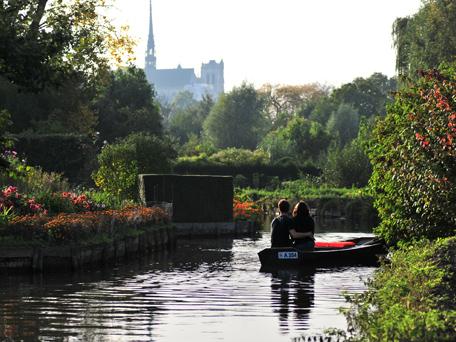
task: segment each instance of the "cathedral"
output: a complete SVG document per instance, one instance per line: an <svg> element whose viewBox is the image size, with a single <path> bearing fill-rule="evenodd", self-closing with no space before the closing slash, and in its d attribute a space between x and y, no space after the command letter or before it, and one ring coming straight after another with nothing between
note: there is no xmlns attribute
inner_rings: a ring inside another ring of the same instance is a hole
<svg viewBox="0 0 456 342"><path fill-rule="evenodd" d="M207 63L202 63L201 70L201 77L197 77L193 68L183 68L179 65L176 69L157 69L156 65L155 44L153 31L152 10L152 0L150 0L150 8L149 31L148 41L145 60L145 72L148 82L154 86L159 98L169 101L178 93L183 91L187 91L191 92L196 100L200 100L206 93L215 99L224 92L224 64L223 60L218 63L213 59Z"/></svg>

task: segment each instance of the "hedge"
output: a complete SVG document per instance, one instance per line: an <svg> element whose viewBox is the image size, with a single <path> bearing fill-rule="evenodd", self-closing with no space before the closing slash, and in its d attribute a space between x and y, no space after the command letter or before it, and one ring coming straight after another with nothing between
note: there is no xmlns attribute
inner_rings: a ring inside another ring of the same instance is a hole
<svg viewBox="0 0 456 342"><path fill-rule="evenodd" d="M19 155L24 156L27 160L28 164L34 166L40 166L44 171L61 173L73 183L85 183L90 182L90 175L94 167L94 163L96 160L97 147L93 139L87 135L65 134L35 134L25 133L13 136L15 143L15 148Z"/></svg>

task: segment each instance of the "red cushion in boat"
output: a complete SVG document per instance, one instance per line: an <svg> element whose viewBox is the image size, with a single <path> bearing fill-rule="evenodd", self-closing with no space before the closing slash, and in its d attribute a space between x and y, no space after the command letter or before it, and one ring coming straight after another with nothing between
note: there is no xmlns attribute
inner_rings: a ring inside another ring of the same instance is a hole
<svg viewBox="0 0 456 342"><path fill-rule="evenodd" d="M326 242L318 241L320 242L315 242L315 247L318 248L343 248L356 246L354 242Z"/></svg>

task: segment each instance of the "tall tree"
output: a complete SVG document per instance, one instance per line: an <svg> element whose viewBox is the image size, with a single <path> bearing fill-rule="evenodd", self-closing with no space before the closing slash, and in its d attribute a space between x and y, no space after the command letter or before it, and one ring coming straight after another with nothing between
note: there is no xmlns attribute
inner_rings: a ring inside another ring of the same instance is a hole
<svg viewBox="0 0 456 342"><path fill-rule="evenodd" d="M231 92L222 95L212 109L204 124L204 129L207 136L217 147L222 148L233 147L242 148L255 149L260 139L265 123L263 112L263 101L252 85L248 85L244 83L240 87L234 88Z"/></svg>
<svg viewBox="0 0 456 342"><path fill-rule="evenodd" d="M169 128L170 134L178 139L180 143L186 143L192 136L201 137L203 129L203 124L214 104L213 100L209 95L205 95L201 101L191 103L191 104L177 111L171 118L169 124Z"/></svg>
<svg viewBox="0 0 456 342"><path fill-rule="evenodd" d="M94 106L99 118L98 129L100 133L100 138L112 143L115 139L125 137L134 132L143 132L160 135L162 132L162 127L161 118L158 105L154 98L155 94L151 86L147 81L143 70L135 67L129 67L125 69L119 69L111 73L110 82L103 90L97 100Z"/></svg>
<svg viewBox="0 0 456 342"><path fill-rule="evenodd" d="M341 103L336 111L332 113L328 121L327 125L327 129L330 134L337 140L340 146L344 146L352 140L358 135L360 119L358 111L351 105L343 103Z"/></svg>
<svg viewBox="0 0 456 342"><path fill-rule="evenodd" d="M298 165L302 164L310 159L316 159L321 152L326 150L330 142L330 136L320 123L299 117L295 117L289 122L286 127L278 129L269 133L262 141L261 147L269 153L273 162L281 162L285 160L289 160Z"/></svg>
<svg viewBox="0 0 456 342"><path fill-rule="evenodd" d="M407 75L416 78L416 70L434 68L438 67L440 63L454 61L456 54L456 2L453 0L423 0L423 4L420 10L414 15L410 17L398 18L393 25L393 36L397 54L396 63L396 68L399 74Z"/></svg>

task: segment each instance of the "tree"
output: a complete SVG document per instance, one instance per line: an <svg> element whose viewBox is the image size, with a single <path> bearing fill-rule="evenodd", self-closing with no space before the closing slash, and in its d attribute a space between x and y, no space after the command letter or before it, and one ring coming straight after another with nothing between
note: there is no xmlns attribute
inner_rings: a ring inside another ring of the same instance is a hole
<svg viewBox="0 0 456 342"><path fill-rule="evenodd" d="M143 70L130 65L130 67L111 72L110 81L96 100L94 108L98 115L99 119L98 128L101 139L111 142L118 138L123 138L134 132L144 132L161 135L162 131L161 117L159 111L159 107L154 98L155 94L151 86L147 81Z"/></svg>
<svg viewBox="0 0 456 342"><path fill-rule="evenodd" d="M201 101L191 103L187 106L177 111L171 118L169 124L169 128L170 134L178 139L181 144L186 143L190 138L192 136L200 137L203 129L203 123L209 114L214 104L211 97L205 95Z"/></svg>
<svg viewBox="0 0 456 342"><path fill-rule="evenodd" d="M329 149L323 171L323 177L326 183L339 187L362 187L366 186L371 175L371 167L369 159L364 151L362 146L359 141L355 139L342 148L335 146Z"/></svg>
<svg viewBox="0 0 456 342"><path fill-rule="evenodd" d="M307 103L305 107L302 108L300 115L313 121L319 122L321 124L325 126L327 122L332 112L333 112L337 109L337 105L331 96L324 96L314 101Z"/></svg>
<svg viewBox="0 0 456 342"><path fill-rule="evenodd" d="M400 240L411 240L419 238L434 238L456 235L455 205L456 201L456 130L456 68L445 66L439 71L435 70L424 72L416 82L411 82L397 94L394 104L390 106L386 117L378 122L373 132L372 140L369 145L369 157L373 166L373 174L370 180L370 187L375 200L375 205L383 222L375 231L392 244Z"/></svg>
<svg viewBox="0 0 456 342"><path fill-rule="evenodd" d="M263 114L263 101L252 86L244 83L240 87L234 88L231 92L221 95L217 102L212 109L204 124L204 130L208 138L214 143L216 147L223 148L231 147L255 149L264 130L265 122Z"/></svg>
<svg viewBox="0 0 456 342"><path fill-rule="evenodd" d="M456 4L454 0L423 0L423 5L419 11L413 17L397 18L393 26L393 35L396 52L396 68L399 74L407 75L410 77L417 78L416 71L422 69L429 69L438 67L443 62L450 62L454 61L456 54Z"/></svg>
<svg viewBox="0 0 456 342"><path fill-rule="evenodd" d="M83 82L77 77L65 81L57 88L50 86L37 93L25 92L21 92L19 88L0 76L0 108L4 108L11 113L11 117L12 125L10 129L12 133L20 133L24 131L32 131L44 133L65 133L93 135L95 131L97 121L97 117L91 107L92 93L83 87Z"/></svg>
<svg viewBox="0 0 456 342"><path fill-rule="evenodd" d="M291 120L285 128L280 128L275 131L271 131L264 139L260 146L269 153L273 162L281 162L290 161L296 165L302 164L310 159L316 159L322 151L326 150L330 142L330 137L322 125L317 122L312 121L298 117Z"/></svg>
<svg viewBox="0 0 456 342"><path fill-rule="evenodd" d="M356 137L358 134L360 118L357 110L352 107L354 106L343 103L341 103L337 109L337 110L332 113L328 121L327 125L327 129L330 134L334 137L340 146L344 146Z"/></svg>
<svg viewBox="0 0 456 342"><path fill-rule="evenodd" d="M274 85L266 84L261 87L258 92L265 100L265 106L268 118L273 124L273 128L284 127L291 118L301 112L309 103L313 103L322 98L328 96L330 88L316 83L311 84L297 85Z"/></svg>
<svg viewBox="0 0 456 342"><path fill-rule="evenodd" d="M370 117L377 115L385 115L386 111L386 104L392 101L392 92L396 91L397 86L395 78L388 78L387 76L380 73L375 73L367 78L356 78L351 82L343 85L339 88L335 89L331 96L334 103L339 104L343 103L352 105L358 112L361 116Z"/></svg>
<svg viewBox="0 0 456 342"><path fill-rule="evenodd" d="M76 74L83 75L82 79L89 85L100 77L108 68L110 61L121 61L124 52L132 52L132 41L122 32L117 32L104 15L100 14L107 6L106 1L102 0L25 0L21 1L0 1L0 75L5 77L12 83L29 90L41 90L47 85L59 85L64 80L72 77Z"/></svg>

